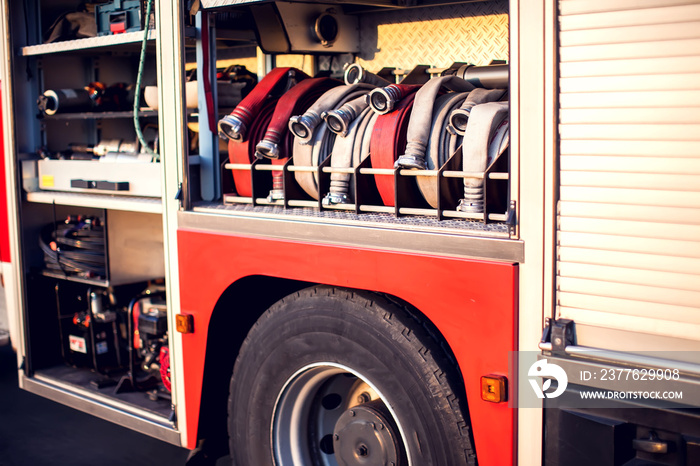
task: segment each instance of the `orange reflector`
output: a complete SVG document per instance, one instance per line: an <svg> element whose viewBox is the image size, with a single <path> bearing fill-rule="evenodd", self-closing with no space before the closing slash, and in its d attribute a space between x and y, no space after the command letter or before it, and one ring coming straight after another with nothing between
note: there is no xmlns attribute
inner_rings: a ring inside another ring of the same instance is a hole
<svg viewBox="0 0 700 466"><path fill-rule="evenodd" d="M481 396L483 400L496 403L507 401L507 379L505 376L489 374L491 375L481 376Z"/></svg>
<svg viewBox="0 0 700 466"><path fill-rule="evenodd" d="M194 332L194 320L192 315L188 314L176 314L176 331L185 334Z"/></svg>

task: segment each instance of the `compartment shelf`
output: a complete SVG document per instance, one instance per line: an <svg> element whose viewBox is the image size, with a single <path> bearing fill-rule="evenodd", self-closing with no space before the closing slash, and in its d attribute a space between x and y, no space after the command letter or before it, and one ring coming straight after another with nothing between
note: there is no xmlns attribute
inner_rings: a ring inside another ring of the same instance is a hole
<svg viewBox="0 0 700 466"><path fill-rule="evenodd" d="M106 194L76 193L52 191L36 191L27 193L26 201L47 204L57 204L70 206L107 209L137 212L152 213L162 214L162 203L160 198L148 198L132 196L117 196Z"/></svg>
<svg viewBox="0 0 700 466"><path fill-rule="evenodd" d="M202 7L205 9L216 9L228 7L235 7L246 6L263 2L260 0L202 0ZM346 6L381 8L398 9L403 7L398 5L390 0L353 0L350 2L345 2ZM420 7L425 7L437 5L470 3L484 0L442 0L438 1L428 0L421 3ZM306 1L303 3L320 3L324 4L331 3L324 0L315 0L310 2ZM302 3L299 0L292 3ZM409 6L408 3L403 6Z"/></svg>
<svg viewBox="0 0 700 466"><path fill-rule="evenodd" d="M136 31L119 34L116 34L64 41L47 44L42 44L23 47L19 48L19 55L24 56L37 56L63 52L80 51L113 46L117 45L138 44L143 40L144 31ZM156 30L149 30L149 40L154 40L156 36Z"/></svg>
<svg viewBox="0 0 700 466"><path fill-rule="evenodd" d="M456 180L471 178L484 180L485 185L498 181L507 182L510 178L508 171L495 171L496 167L495 163L484 172L469 172L451 169L460 166L462 158L460 147L440 170L420 170L385 168L370 168L366 160L357 167L345 168L329 166L329 158L319 166L294 166L291 159L283 165L273 165L258 161L251 164L239 163L223 163L221 167L225 170L250 172L253 196L241 196L235 193L224 193L223 198L224 205L243 204L258 206L282 206L286 208L306 207L319 209L321 211L353 211L357 214L365 213L392 214L397 217L404 216L432 217L441 220L449 219L484 222L509 222L509 206L504 204L502 209L487 209L483 212L462 212L452 203L440 193L448 188L444 186L451 178ZM424 203L410 202L409 198L401 198L398 206L383 205L376 195L361 192L371 190L367 183L362 183L359 177L369 175L395 176L395 190L400 191L407 181L419 177L435 179L436 187L440 201L435 209ZM289 175L294 172L309 172L318 173L319 185L328 188L330 181L329 176L334 173L355 175L355 192L358 197L352 202L344 204L327 204L314 200L307 200L294 197L293 181ZM285 174L284 188L285 194L284 199L271 200L262 196L268 193L256 187L259 179L257 172L281 172ZM506 170L505 165L501 163L500 170ZM485 194L484 203L491 196Z"/></svg>
<svg viewBox="0 0 700 466"><path fill-rule="evenodd" d="M193 207L193 211L212 214L281 219L360 226L366 226L370 225L388 229L429 231L469 236L483 236L487 237L509 239L509 226L505 223L486 223L469 219L466 214L463 218L437 220L436 211L431 211L431 216L416 215L396 217L393 213L394 207L390 208L392 212L383 211L388 209L384 206L360 206L361 211L368 207L367 212L359 213L343 209L333 209L323 210L310 206L296 206L292 208L285 208L279 205L261 205L253 206L251 198L243 198L231 195L224 195L224 204L213 202L198 202ZM317 201L313 201L313 205L317 205ZM378 210L369 210L374 208Z"/></svg>
<svg viewBox="0 0 700 466"><path fill-rule="evenodd" d="M107 287L110 285L109 281L102 279L93 279L76 276L67 275L49 270L44 269L39 272L42 275L47 277L81 283L94 286Z"/></svg>
<svg viewBox="0 0 700 466"><path fill-rule="evenodd" d="M58 113L54 115L47 115L43 117L46 120L69 120L112 119L129 118L133 117L133 111L112 111L110 112L89 112L67 113ZM150 109L142 109L138 112L140 117L158 117L158 111Z"/></svg>

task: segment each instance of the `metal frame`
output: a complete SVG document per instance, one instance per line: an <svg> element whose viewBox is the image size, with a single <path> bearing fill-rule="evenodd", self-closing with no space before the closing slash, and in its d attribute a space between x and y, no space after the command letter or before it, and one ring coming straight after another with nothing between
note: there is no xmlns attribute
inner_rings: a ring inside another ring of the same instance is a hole
<svg viewBox="0 0 700 466"><path fill-rule="evenodd" d="M186 427L192 420L187 416L184 383L182 334L174 331L176 327L175 317L180 311L180 286L177 235L178 224L177 213L181 207L178 194L186 180L184 163L187 152L186 117L184 86L185 53L184 49L185 33L182 2L177 0L154 0L156 29L158 33L156 44L158 86L159 92L159 135L163 181L162 185L163 219L166 283L166 297L168 305L170 358L171 363L172 399L181 433L181 445L192 445L196 439L189 439Z"/></svg>
<svg viewBox="0 0 700 466"><path fill-rule="evenodd" d="M517 265L507 263L421 252L413 253L366 246L356 247L325 242L262 237L260 233L236 234L226 231L212 231L196 223L197 215L192 214L193 226L178 230L180 271L182 312L193 316L195 332L182 336L186 390L190 415L187 425L190 449L195 445L201 399L207 396L202 384L212 313L225 290L240 280L265 276L384 293L409 303L425 315L437 328L452 351L464 377L477 454L482 464L511 464L514 458L515 412L505 403L489 403L481 399L479 377L488 374L508 374L509 352L515 349L516 335ZM248 308L234 303L221 310L242 319ZM256 296L237 296L243 302ZM439 237L433 234L427 236L439 242ZM344 229L353 236L357 230ZM221 346L230 342L216 341Z"/></svg>
<svg viewBox="0 0 700 466"><path fill-rule="evenodd" d="M485 65L491 58L508 58L507 37L507 1L500 0L492 2L456 2L454 7L448 8L444 5L420 5L427 8L405 8L365 10L360 13L360 35L368 38L357 58L358 62L371 68L391 64L386 61L398 60L407 67L405 60L419 60L446 67L453 63L458 58ZM408 215L443 218L455 218L506 222L511 216L507 205L486 215L463 213L445 205L438 209L423 209L420 203L404 201L397 204L396 215ZM284 201L271 202L266 199L268 189L259 190L251 197L224 196L224 202L259 205L307 205L311 202L305 196L295 197L296 184L290 176L290 187ZM418 26L405 29L405 22L413 26L423 22L431 28L448 31L456 40L454 47L444 48L442 42L418 40L420 33L410 36L411 40L396 47L401 36L422 31ZM353 208L368 212L391 212L395 210L367 198L365 203L356 205L317 207L321 210ZM246 164L225 164L225 168L248 171L252 179L270 168L266 165L255 163L251 166ZM428 175L438 177L440 184L449 179L465 175L461 172L437 170ZM495 183L492 179L504 180L510 176L506 173L495 173L485 181ZM218 7L234 7L239 2L212 1ZM374 169L359 168L365 179L374 176ZM445 68L423 67L420 72L439 73ZM318 176L328 178L333 168L324 167ZM509 191L510 201L516 204L518 191L514 189ZM395 176L398 181L398 174L415 176L417 172L401 169ZM482 43L495 44L495 50L489 47L480 48L471 46ZM294 168L307 169L312 167L284 166L285 175ZM382 55L377 52L377 47L382 50L392 50ZM481 31L492 32L494 37L489 37ZM208 142L209 135L199 136ZM444 21L443 27L439 27L439 21ZM390 41L393 47L384 47ZM415 181L406 176L403 180ZM230 178L230 172L223 174ZM469 32L480 31L476 35ZM514 232L511 237L518 238Z"/></svg>
<svg viewBox="0 0 700 466"><path fill-rule="evenodd" d="M23 259L19 242L19 211L20 197L19 188L20 182L17 155L15 151L16 144L15 133L15 118L5 118L3 128L4 136L5 172L8 181L6 185L8 206L10 247L12 260L10 266L13 277L21 277L23 269ZM2 92L2 115L15 115L14 106L13 91L13 63L12 59L13 45L10 40L4 40L0 53L2 72L0 80ZM17 350L18 368L23 362L26 350L25 327L25 321L20 315L24 306L24 298L22 280L12 280L12 288L6 288L7 295L13 295L17 308L7 310L16 313L18 335L13 335L13 344ZM10 9L9 2L3 2L0 26L0 37L9 38ZM20 377L20 387L23 387L22 373L18 370Z"/></svg>
<svg viewBox="0 0 700 466"><path fill-rule="evenodd" d="M94 38L58 42L50 44L44 44L22 47L18 53L22 56L43 55L68 51L87 50L102 47L125 44L139 44L143 37L143 31L136 31L113 35L98 36ZM155 39L156 35L156 30L149 32L149 40Z"/></svg>
<svg viewBox="0 0 700 466"><path fill-rule="evenodd" d="M108 197L78 195L74 197L67 193L31 193L26 199L31 202L49 203L157 213L163 213L163 217L168 293L170 328L175 328L174 317L179 308L177 261L175 250L176 212L180 207L175 195L180 185L185 139L184 98L181 94L184 69L184 32L181 1L155 0L156 28L150 35L151 39L158 37L156 41L160 110L159 115L163 178L162 193L163 199L135 203L129 199L115 200ZM166 419L162 426L152 419L147 410L131 407L110 399L99 399L74 387L62 386L60 382L26 377L23 370L19 370L20 387L95 415L178 445L186 443L186 434L181 435ZM6 290L16 305L15 313L25 312L26 302L23 276L26 266L20 243L21 229L20 210L23 200L22 185L19 173L19 153L28 143L16 133L20 130L35 135L36 120L32 113L26 122L7 117L3 127L9 215L12 264L12 275L20 279L9 282L12 286ZM1 65L2 95L15 97L2 99L2 111L4 115L16 115L15 100L25 98L13 91L14 66L22 67L26 56L95 48L114 44L136 44L143 36L142 31L84 41L64 42L59 45L23 47L6 39L0 51ZM173 402L177 407L178 425L184 425L187 421L183 397L178 401L178 393L183 393L182 376L178 373L182 364L178 357L182 352L178 334L173 331L170 341L172 358ZM17 349L18 367L31 370L25 360L29 350L24 319L19 318L18 335L13 335L13 342ZM0 29L1 37L10 37L10 1L2 2Z"/></svg>
<svg viewBox="0 0 700 466"><path fill-rule="evenodd" d="M337 244L358 248L380 248L386 250L425 254L436 254L460 257L470 257L501 261L512 263L524 261L524 244L520 241L501 238L468 236L469 231L456 235L454 231L438 232L433 231L427 232L419 229L399 230L388 225L377 224L372 226L366 226L361 223L344 224L337 221L322 222L318 219L310 218L262 218L258 215L210 215L218 211L214 208L210 214L199 212L182 212L178 213L179 227L195 229L210 232L248 235L314 243Z"/></svg>
<svg viewBox="0 0 700 466"><path fill-rule="evenodd" d="M21 387L30 392L63 404L106 420L173 444L180 446L180 436L173 426L167 419L145 413L141 410L135 411L132 407L78 388L66 386L53 380L46 380L39 376L31 378L25 376L21 378Z"/></svg>
<svg viewBox="0 0 700 466"><path fill-rule="evenodd" d="M544 0L511 0L511 60L513 71L512 130L514 143L512 188L520 212L527 212L527 217L520 216L519 240L467 237L446 232L405 231L352 225L318 224L315 231L324 231L322 238L307 236L308 223L298 221L185 212L180 214L180 202L174 198L182 183L186 183L184 161L186 149L184 97L183 93L184 55L183 12L179 1L155 0L158 37L156 42L159 95L159 117L163 178L163 217L170 329L175 327L174 317L180 310L180 285L177 228L188 226L194 230L236 231L250 235L269 230L276 238L282 227L282 238L312 242L323 240L331 244L433 255L486 258L508 262L524 262L520 269L520 349L531 349L537 342L541 328L545 297L546 251L543 228L549 220L543 213L551 189L546 186L554 181L544 177L545 169L542 155L550 148L542 139L541 122L553 117L541 104L548 101L546 89L540 89L546 75L534 65L542 62L546 43L540 33L547 30ZM18 205L19 198L13 122L5 125L6 173L15 175L15 182L8 185L12 226L11 233L14 272L21 277L23 268L19 245ZM189 424L184 399L180 394L184 393L183 335L173 332L170 339L174 388L173 399L181 427ZM532 444L535 451L517 449L521 464L529 464L541 444L541 430L532 426L541 425L541 411L534 410L534 415L520 415L520 445ZM3 95L10 95L11 81L10 44L6 43L2 56ZM26 388L33 387L47 395L60 393L58 388L36 387L37 382L23 377L20 383ZM0 26L0 32L8 36L8 6L5 2L4 20ZM3 99L3 110L6 115L14 115L12 99ZM186 429L182 429L181 444L193 445L197 439L188 438ZM24 306L19 283L17 291L20 309ZM519 88L528 88L528 93L519 93Z"/></svg>
<svg viewBox="0 0 700 466"><path fill-rule="evenodd" d="M566 355L575 358L583 359L588 362L597 361L604 364L615 365L623 364L649 368L668 368L679 369L681 372L695 376L700 378L700 366L692 362L685 362L674 359L667 359L657 356L647 355L581 346L573 345L569 345L564 348ZM539 347L543 352L548 353L553 351L552 342L539 343ZM696 394L700 397L700 391ZM562 357L558 355L555 357Z"/></svg>
<svg viewBox="0 0 700 466"><path fill-rule="evenodd" d="M544 0L511 0L511 110L512 116L511 135L515 151L511 154L513 163L518 165L513 170L512 188L518 192L519 204L517 208L519 236L524 242L525 261L520 266L518 317L519 351L537 351L545 317L551 316L553 306L548 296L553 292L555 212L556 177L555 173L556 129L556 82L555 5ZM541 408L520 410L518 414L518 464L536 464L542 461L542 420L543 412Z"/></svg>

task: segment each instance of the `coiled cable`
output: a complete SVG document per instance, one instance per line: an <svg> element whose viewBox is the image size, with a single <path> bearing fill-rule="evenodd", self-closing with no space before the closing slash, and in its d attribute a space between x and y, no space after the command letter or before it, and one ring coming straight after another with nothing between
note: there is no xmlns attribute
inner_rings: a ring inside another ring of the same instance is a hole
<svg viewBox="0 0 700 466"><path fill-rule="evenodd" d="M89 217L69 217L65 223L56 225L52 223L47 225L42 229L39 239L39 245L44 255L45 266L48 270L65 274L77 275L88 278L106 277L104 230L99 218Z"/></svg>

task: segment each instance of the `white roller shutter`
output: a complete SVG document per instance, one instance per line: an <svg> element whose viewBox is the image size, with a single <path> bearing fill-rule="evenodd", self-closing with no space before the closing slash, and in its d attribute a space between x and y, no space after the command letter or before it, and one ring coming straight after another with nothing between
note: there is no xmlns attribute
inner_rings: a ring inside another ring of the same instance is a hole
<svg viewBox="0 0 700 466"><path fill-rule="evenodd" d="M559 74L560 198L558 215L556 304L558 317L568 318L586 326L700 341L700 1L675 0L561 0L559 16Z"/></svg>

